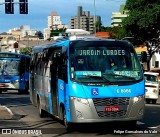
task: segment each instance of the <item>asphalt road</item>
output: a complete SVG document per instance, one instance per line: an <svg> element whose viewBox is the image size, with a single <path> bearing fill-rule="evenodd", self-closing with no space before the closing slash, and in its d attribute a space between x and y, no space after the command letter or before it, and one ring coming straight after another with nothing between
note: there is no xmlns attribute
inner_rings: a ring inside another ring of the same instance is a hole
<svg viewBox="0 0 160 137"><path fill-rule="evenodd" d="M152 104L146 104L145 114L143 120L137 122L137 126L135 127L130 127L126 124L115 123L93 124L81 124L77 126L76 130L70 133L66 132L66 131L62 123L51 116L49 114L46 118L41 118L39 117L37 108L32 105L29 99L29 95L21 95L16 92L11 91L13 92L5 93L4 93L0 95L0 104L6 106L10 109L11 109L14 114L14 118L12 119L4 120L0 120L0 127L1 131L0 131L2 134L2 129L11 129L13 134L14 133L16 137L21 136L25 137L26 135L24 134L30 133L29 137L33 137L37 136L42 137L82 137L89 137L87 136L96 137L96 136L103 137L115 137L113 136L119 137L124 136L124 135L128 137L137 137L141 136L150 137L159 137L160 135L160 99L159 99L157 104L156 105ZM6 137L15 136L13 135L7 135L9 134L4 135L0 134L0 137ZM38 134L32 134L33 132ZM139 134L136 133L141 133Z"/></svg>

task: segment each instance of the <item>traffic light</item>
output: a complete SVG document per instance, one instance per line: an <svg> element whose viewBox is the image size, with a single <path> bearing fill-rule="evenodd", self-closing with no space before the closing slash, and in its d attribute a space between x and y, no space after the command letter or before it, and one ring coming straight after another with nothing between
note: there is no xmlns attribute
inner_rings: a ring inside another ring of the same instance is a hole
<svg viewBox="0 0 160 137"><path fill-rule="evenodd" d="M14 5L12 4L14 4L13 1L14 0L5 0L5 13L8 14L14 14Z"/></svg>
<svg viewBox="0 0 160 137"><path fill-rule="evenodd" d="M28 0L19 0L20 4L19 5L20 14L28 14Z"/></svg>

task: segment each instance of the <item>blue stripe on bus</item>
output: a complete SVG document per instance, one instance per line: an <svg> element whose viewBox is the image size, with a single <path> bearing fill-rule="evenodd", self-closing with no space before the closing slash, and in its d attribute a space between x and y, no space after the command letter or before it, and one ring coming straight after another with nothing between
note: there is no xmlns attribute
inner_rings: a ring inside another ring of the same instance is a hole
<svg viewBox="0 0 160 137"><path fill-rule="evenodd" d="M123 86L116 86L110 85L103 87L92 86L88 86L77 84L73 84L72 82L72 86L70 86L68 90L70 91L70 96L72 96L82 98L103 98L108 97L106 98L113 97L132 97L139 96L144 94L145 90L143 84L144 86L144 79L143 81L136 84ZM93 95L93 90L94 88L98 89L98 94Z"/></svg>

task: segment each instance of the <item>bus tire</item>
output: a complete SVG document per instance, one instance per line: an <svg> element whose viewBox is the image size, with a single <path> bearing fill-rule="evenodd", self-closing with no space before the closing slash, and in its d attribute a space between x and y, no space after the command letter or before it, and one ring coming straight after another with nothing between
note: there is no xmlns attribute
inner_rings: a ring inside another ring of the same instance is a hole
<svg viewBox="0 0 160 137"><path fill-rule="evenodd" d="M72 125L72 123L68 122L67 119L66 112L64 108L63 109L62 113L63 117L63 123L67 131L70 132L73 130Z"/></svg>
<svg viewBox="0 0 160 137"><path fill-rule="evenodd" d="M156 104L157 100L158 99L152 99L152 104Z"/></svg>
<svg viewBox="0 0 160 137"><path fill-rule="evenodd" d="M37 98L37 106L40 118L41 117L42 118L46 116L46 112L41 108L40 98L38 96Z"/></svg>

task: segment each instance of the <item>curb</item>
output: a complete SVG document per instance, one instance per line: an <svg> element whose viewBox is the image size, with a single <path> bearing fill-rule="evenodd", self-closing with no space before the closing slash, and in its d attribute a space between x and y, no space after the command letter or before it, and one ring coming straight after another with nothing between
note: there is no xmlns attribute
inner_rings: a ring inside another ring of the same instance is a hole
<svg viewBox="0 0 160 137"><path fill-rule="evenodd" d="M5 106L1 106L0 104L0 120L13 119L14 114L13 114L11 110Z"/></svg>

